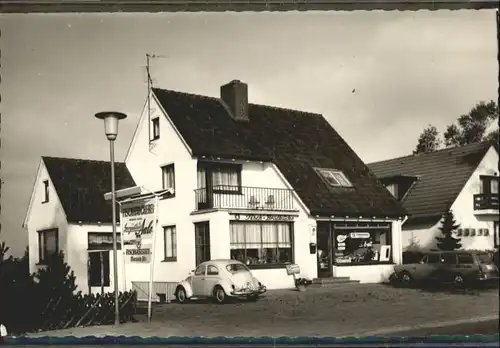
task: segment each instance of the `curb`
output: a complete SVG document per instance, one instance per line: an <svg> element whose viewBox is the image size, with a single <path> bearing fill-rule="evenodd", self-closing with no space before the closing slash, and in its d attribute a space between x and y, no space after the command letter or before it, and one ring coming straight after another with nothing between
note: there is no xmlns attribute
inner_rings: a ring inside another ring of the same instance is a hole
<svg viewBox="0 0 500 348"><path fill-rule="evenodd" d="M337 337L357 337L380 336L396 334L396 337L398 332L403 332L416 330L421 329L426 329L444 327L452 326L476 322L480 322L494 320L499 320L499 314L494 314L496 315L483 316L464 319L460 319L449 321L436 322L432 323L419 325L405 326L388 327L372 331L365 332L361 333L359 332L346 335L342 335Z"/></svg>

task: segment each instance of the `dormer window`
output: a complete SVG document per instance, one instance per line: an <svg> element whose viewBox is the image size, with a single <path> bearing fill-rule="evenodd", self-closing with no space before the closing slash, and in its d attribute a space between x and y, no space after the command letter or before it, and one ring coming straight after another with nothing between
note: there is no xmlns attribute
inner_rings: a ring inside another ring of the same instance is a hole
<svg viewBox="0 0 500 348"><path fill-rule="evenodd" d="M394 197L399 198L398 187L398 185L394 183L392 184L390 184L386 185L387 190L391 193Z"/></svg>
<svg viewBox="0 0 500 348"><path fill-rule="evenodd" d="M44 180L43 182L44 188L44 201L43 199L42 203L46 203L49 202L49 182L48 180Z"/></svg>
<svg viewBox="0 0 500 348"><path fill-rule="evenodd" d="M160 128L159 117L155 117L157 118L152 119L151 124L152 122L152 140L156 140L160 138Z"/></svg>
<svg viewBox="0 0 500 348"><path fill-rule="evenodd" d="M314 168L317 172L322 178L326 183L333 187L352 187L353 185L352 184L345 175L342 171L334 169L333 169Z"/></svg>

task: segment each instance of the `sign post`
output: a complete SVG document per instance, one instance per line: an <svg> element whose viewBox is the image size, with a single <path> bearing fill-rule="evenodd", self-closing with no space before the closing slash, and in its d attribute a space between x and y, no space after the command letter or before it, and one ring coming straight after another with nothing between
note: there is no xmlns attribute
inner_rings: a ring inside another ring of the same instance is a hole
<svg viewBox="0 0 500 348"><path fill-rule="evenodd" d="M158 196L155 196L154 222L152 234L152 246L151 250L150 273L149 285L148 298L148 320L151 321L152 315L152 297L153 285L154 275L155 253L156 239L158 220L158 203L159 199Z"/></svg>

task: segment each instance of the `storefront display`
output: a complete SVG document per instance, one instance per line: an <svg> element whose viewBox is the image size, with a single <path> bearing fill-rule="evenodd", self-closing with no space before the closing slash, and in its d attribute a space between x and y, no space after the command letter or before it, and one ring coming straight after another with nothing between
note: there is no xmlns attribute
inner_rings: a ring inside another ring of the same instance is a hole
<svg viewBox="0 0 500 348"><path fill-rule="evenodd" d="M365 231L359 230L342 230L340 229L335 231L335 245L334 262L336 265L351 264L370 264L382 262L389 262L391 258L390 234L390 230L369 230Z"/></svg>

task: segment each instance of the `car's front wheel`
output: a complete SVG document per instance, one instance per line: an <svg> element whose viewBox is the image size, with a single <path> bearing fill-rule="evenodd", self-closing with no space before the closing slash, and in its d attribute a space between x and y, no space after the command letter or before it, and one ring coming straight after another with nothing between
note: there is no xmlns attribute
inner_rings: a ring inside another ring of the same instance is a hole
<svg viewBox="0 0 500 348"><path fill-rule="evenodd" d="M407 285L409 285L413 282L413 278L409 272L405 271L403 271L399 276L399 278L402 284Z"/></svg>
<svg viewBox="0 0 500 348"><path fill-rule="evenodd" d="M221 286L217 285L214 289L213 294L213 296L217 303L221 304L225 302L226 300L226 294L224 290Z"/></svg>
<svg viewBox="0 0 500 348"><path fill-rule="evenodd" d="M185 290L184 287L180 286L177 290L176 294L176 298L179 303L185 303L187 300L187 295Z"/></svg>

